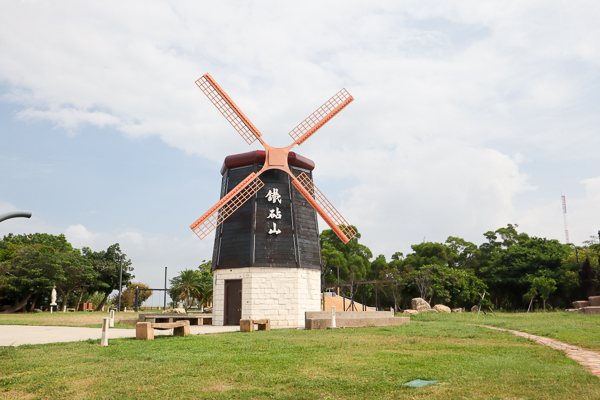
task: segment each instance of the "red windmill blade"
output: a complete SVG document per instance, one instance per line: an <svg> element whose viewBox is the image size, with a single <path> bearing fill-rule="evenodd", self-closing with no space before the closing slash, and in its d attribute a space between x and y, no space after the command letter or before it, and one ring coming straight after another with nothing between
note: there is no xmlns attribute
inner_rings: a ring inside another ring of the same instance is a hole
<svg viewBox="0 0 600 400"><path fill-rule="evenodd" d="M304 173L297 177L290 171L288 163L288 152L297 144L301 144L312 135L353 100L352 96L344 89L335 95L289 133L295 142L284 148L274 148L265 143L261 138L261 134L211 76L207 73L195 82L249 145L257 140L264 146L266 153L265 162L262 169L257 173L252 173L219 201L201 217L190 226L201 240L206 236L262 188L265 184L257 177L269 169L279 169L285 171L292 179L294 185L344 243L352 239L357 233Z"/></svg>
<svg viewBox="0 0 600 400"><path fill-rule="evenodd" d="M345 107L355 99L344 89L342 89L335 95L320 107L289 133L289 134L296 143L296 144L300 145Z"/></svg>
<svg viewBox="0 0 600 400"><path fill-rule="evenodd" d="M216 82L208 73L196 81L197 85L244 139L249 145L260 138L261 134L258 130Z"/></svg>

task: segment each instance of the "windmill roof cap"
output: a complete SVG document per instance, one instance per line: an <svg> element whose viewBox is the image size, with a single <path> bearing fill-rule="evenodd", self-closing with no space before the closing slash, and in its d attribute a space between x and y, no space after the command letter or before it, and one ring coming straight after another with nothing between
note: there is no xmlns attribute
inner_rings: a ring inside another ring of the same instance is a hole
<svg viewBox="0 0 600 400"><path fill-rule="evenodd" d="M255 163L264 163L266 159L266 151L262 150L258 150L249 152L227 156L221 169L221 173L223 176L228 169L248 165ZM315 167L315 162L294 152L288 152L288 163L290 166L294 166L312 171Z"/></svg>

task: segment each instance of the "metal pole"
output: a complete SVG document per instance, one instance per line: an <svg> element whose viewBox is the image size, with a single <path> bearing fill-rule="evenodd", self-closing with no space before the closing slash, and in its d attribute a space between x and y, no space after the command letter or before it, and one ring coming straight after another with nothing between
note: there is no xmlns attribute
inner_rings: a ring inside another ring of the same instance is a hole
<svg viewBox="0 0 600 400"><path fill-rule="evenodd" d="M166 305L167 287L167 267L165 267L165 277L164 290L165 288L164 295L164 306L163 310L166 310Z"/></svg>
<svg viewBox="0 0 600 400"><path fill-rule="evenodd" d="M337 284L339 285L340 284L339 273L339 266L337 266ZM337 289L337 294L339 297L340 293L340 287L338 286ZM600 231L599 232L600 234Z"/></svg>
<svg viewBox="0 0 600 400"><path fill-rule="evenodd" d="M377 282L375 284L375 306L376 310L374 311L378 311L378 303Z"/></svg>
<svg viewBox="0 0 600 400"><path fill-rule="evenodd" d="M119 293L118 310L120 313L121 309L121 304L122 286L122 257L121 255L120 264L120 272L119 289Z"/></svg>
<svg viewBox="0 0 600 400"><path fill-rule="evenodd" d="M136 286L135 304L135 312L138 312L139 310L139 287Z"/></svg>

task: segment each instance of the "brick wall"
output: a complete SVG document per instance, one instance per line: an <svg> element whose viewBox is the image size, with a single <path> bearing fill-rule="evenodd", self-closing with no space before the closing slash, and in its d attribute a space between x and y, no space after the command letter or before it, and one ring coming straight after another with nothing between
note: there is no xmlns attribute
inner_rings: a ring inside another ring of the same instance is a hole
<svg viewBox="0 0 600 400"><path fill-rule="evenodd" d="M272 326L304 326L305 316L305 311L319 311L321 303L320 282L320 271L312 269L284 268L247 268L214 270L213 311L213 325L224 325L224 281L232 279L242 279L242 318L250 318L254 319L269 318Z"/></svg>

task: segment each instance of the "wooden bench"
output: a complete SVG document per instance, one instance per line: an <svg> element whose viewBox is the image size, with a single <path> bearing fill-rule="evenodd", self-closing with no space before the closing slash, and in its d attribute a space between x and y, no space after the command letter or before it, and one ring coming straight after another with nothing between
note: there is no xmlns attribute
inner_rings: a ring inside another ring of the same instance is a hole
<svg viewBox="0 0 600 400"><path fill-rule="evenodd" d="M169 329L173 329L174 336L185 336L190 335L190 322L186 320L184 321L179 321L167 323L138 322L137 321L136 328L136 340L154 340L154 329L159 329L164 330Z"/></svg>
<svg viewBox="0 0 600 400"><path fill-rule="evenodd" d="M271 326L270 319L259 319L255 320L251 319L240 319L240 331L245 332L254 332L254 324L258 325L258 331L262 330L269 331L271 330Z"/></svg>
<svg viewBox="0 0 600 400"><path fill-rule="evenodd" d="M160 323L167 322L171 323L176 321L187 320L190 322L190 325L212 325L212 314L201 314L197 315L189 314L160 314L152 313L144 314L140 313L138 317L138 322L145 322Z"/></svg>

